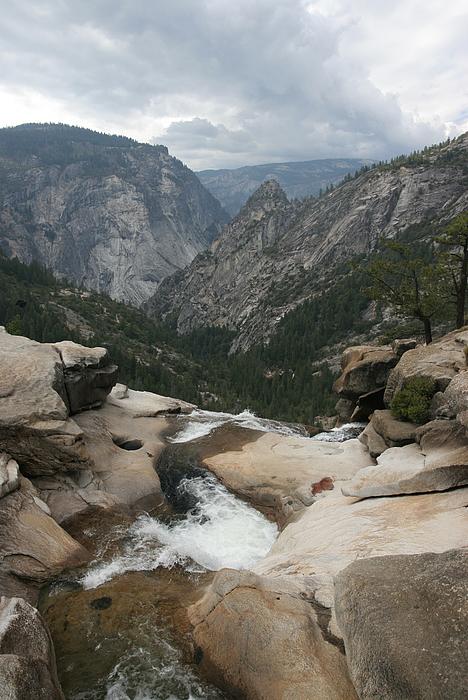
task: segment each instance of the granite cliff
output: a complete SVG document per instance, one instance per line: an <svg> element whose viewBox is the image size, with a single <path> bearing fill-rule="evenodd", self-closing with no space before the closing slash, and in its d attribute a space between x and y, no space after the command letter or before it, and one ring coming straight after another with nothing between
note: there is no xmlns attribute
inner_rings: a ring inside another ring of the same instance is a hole
<svg viewBox="0 0 468 700"><path fill-rule="evenodd" d="M307 199L302 202L289 202L277 181L262 184L209 250L202 253L184 270L166 279L145 308L156 317L176 316L179 333L186 333L199 326L225 326L237 332L232 350L245 349L269 337L282 317L305 300L323 293L342 273L343 263L372 253L382 238L391 238L413 226L432 221L443 223L468 207L467 167L468 135L464 134L451 144L427 149L416 157L374 168L318 199Z"/></svg>
<svg viewBox="0 0 468 700"><path fill-rule="evenodd" d="M184 267L218 235L227 217L219 203L202 185L194 173L170 155L164 146L153 146L122 137L110 136L83 129L61 125L30 124L0 131L0 249L9 257L16 257L23 262L38 261L55 273L85 287L106 293L116 299L138 305L150 296L164 277Z"/></svg>

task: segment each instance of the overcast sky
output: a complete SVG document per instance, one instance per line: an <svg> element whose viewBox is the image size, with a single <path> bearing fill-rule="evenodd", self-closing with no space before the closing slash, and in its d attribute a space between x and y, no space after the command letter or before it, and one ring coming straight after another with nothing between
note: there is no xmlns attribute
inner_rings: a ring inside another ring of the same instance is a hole
<svg viewBox="0 0 468 700"><path fill-rule="evenodd" d="M381 158L407 151L468 130L468 53L466 0L207 0L3 0L0 16L0 120L3 126L35 121L59 121L132 136L140 140L166 144L171 152L195 169L339 156Z"/></svg>

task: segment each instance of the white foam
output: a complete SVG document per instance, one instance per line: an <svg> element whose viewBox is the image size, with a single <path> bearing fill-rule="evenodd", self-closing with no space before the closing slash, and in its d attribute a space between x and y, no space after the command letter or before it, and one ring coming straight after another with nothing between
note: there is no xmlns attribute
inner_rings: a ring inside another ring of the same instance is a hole
<svg viewBox="0 0 468 700"><path fill-rule="evenodd" d="M278 421L260 418L250 411L245 410L238 414L231 414L229 413L197 410L188 415L182 415L177 418L182 427L169 441L175 443L185 443L210 434L215 429L227 423L229 423L253 430L265 432L273 432L285 435L303 435L303 431L298 427L286 425Z"/></svg>
<svg viewBox="0 0 468 700"><path fill-rule="evenodd" d="M357 437L362 431L366 427L366 423L354 422L345 424L339 427L334 428L329 431L323 432L316 435L311 439L315 440L329 442L342 442L349 439Z"/></svg>
<svg viewBox="0 0 468 700"><path fill-rule="evenodd" d="M260 513L230 493L212 476L181 481L179 488L186 490L197 499L198 505L185 518L168 525L155 518L144 516L138 518L128 532L130 539L122 554L110 562L97 564L88 571L82 580L83 588L94 588L127 571L154 570L160 566L169 568L177 564L194 571L194 562L200 568L214 571L225 567L237 569L249 569L269 551L278 534L277 526L269 521Z"/></svg>

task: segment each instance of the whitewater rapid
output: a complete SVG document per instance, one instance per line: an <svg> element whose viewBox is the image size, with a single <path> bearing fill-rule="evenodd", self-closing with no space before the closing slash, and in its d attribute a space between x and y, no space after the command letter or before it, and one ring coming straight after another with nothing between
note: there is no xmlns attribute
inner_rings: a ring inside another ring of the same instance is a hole
<svg viewBox="0 0 468 700"><path fill-rule="evenodd" d="M178 487L195 497L197 504L185 517L168 524L154 517L142 516L127 530L122 553L110 561L94 563L80 581L85 589L94 588L127 571L149 571L162 567L169 568L179 564L189 571L218 570L222 568L249 569L268 553L278 534L277 526L253 508L233 495L211 475L189 479L183 479Z"/></svg>
<svg viewBox="0 0 468 700"><path fill-rule="evenodd" d="M245 410L238 414L200 410L195 410L191 414L179 416L177 420L180 425L178 432L168 440L173 443L186 443L208 435L216 429L226 424L230 424L253 430L264 432L273 432L287 436L306 436L304 427L291 425L268 419L260 418L250 411Z"/></svg>

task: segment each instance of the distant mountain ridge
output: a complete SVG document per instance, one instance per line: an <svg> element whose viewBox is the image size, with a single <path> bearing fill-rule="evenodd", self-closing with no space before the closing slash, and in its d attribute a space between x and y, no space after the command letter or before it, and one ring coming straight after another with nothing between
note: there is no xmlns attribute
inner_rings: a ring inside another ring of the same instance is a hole
<svg viewBox="0 0 468 700"><path fill-rule="evenodd" d="M196 173L199 178L206 188L219 200L222 205L232 216L236 215L252 193L265 181L273 179L277 180L289 198L302 198L312 195L317 195L329 185L338 183L348 174L352 174L364 166L371 165L374 161L367 159L343 158L341 159L321 159L298 162L271 163L252 166L245 166L234 169L202 170Z"/></svg>
<svg viewBox="0 0 468 700"><path fill-rule="evenodd" d="M468 209L468 134L464 134L455 141L426 149L420 153L373 168L317 199L290 202L277 182L270 181L261 185L208 251L201 254L184 270L164 280L155 296L144 307L156 317L176 319L178 331L183 334L204 326L226 327L235 333L231 351L245 350L270 338L284 317L308 299L319 298L346 272L348 262L373 253L382 238L393 238L410 227L422 225L429 221L442 224L457 214Z"/></svg>
<svg viewBox="0 0 468 700"><path fill-rule="evenodd" d="M143 144L126 137L103 134L86 129L59 124L26 124L17 127L0 129L0 249L9 257L16 257L23 262L38 261L56 274L91 289L108 294L115 299L139 305L152 295L164 277L184 267L218 235L228 218L218 201L206 190L192 171L169 154L166 147Z"/></svg>

